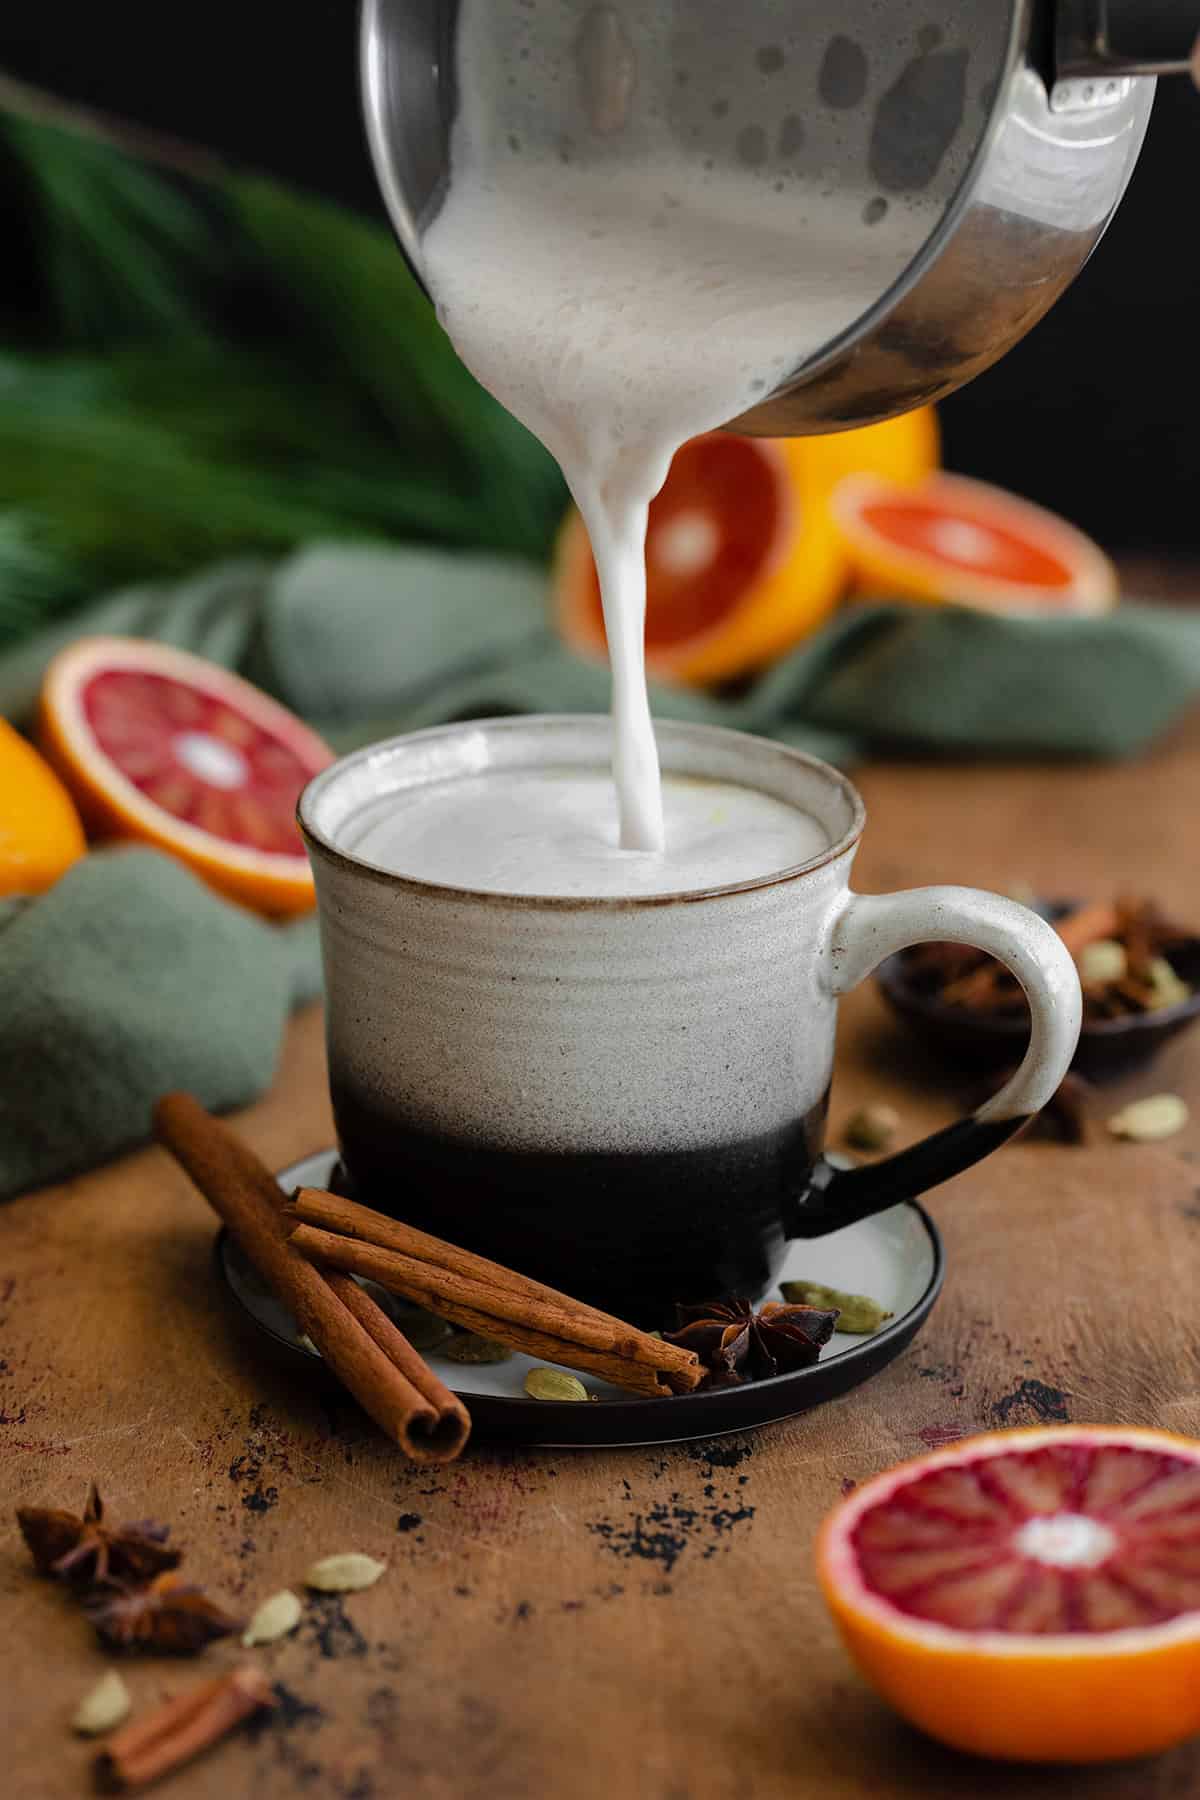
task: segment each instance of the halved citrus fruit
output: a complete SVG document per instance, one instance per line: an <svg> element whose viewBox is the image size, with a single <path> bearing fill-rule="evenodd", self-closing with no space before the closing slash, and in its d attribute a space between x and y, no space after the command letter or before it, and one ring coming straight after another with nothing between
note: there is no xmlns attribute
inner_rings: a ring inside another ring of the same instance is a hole
<svg viewBox="0 0 1200 1800"><path fill-rule="evenodd" d="M882 595L938 602L955 602L980 609L1007 613L1092 614L1107 611L1117 601L1117 579L1112 563L1089 538L1048 511L997 488L956 475L940 474L912 486L869 475L850 476L831 495L832 514L860 587Z"/></svg>
<svg viewBox="0 0 1200 1800"><path fill-rule="evenodd" d="M926 406L874 425L802 439L814 477L831 488L853 474L871 474L903 484L913 484L934 473L940 466L941 438L935 407Z"/></svg>
<svg viewBox="0 0 1200 1800"><path fill-rule="evenodd" d="M1064 1426L987 1434L906 1463L866 1483L833 1510L817 1542L820 1583L847 1645L866 1678L912 1723L955 1748L993 1757L1035 1761L1092 1762L1139 1756L1166 1748L1200 1730L1200 1443L1170 1434L1132 1428Z"/></svg>
<svg viewBox="0 0 1200 1800"><path fill-rule="evenodd" d="M83 826L71 797L47 761L9 724L0 718L0 897L19 894L38 894L53 884L86 850Z"/></svg>
<svg viewBox="0 0 1200 1800"><path fill-rule="evenodd" d="M647 667L656 677L699 685L731 679L761 667L822 624L835 607L846 582L846 564L806 451L795 443L714 433L689 441L677 454L666 482L650 509L647 539ZM604 655L605 639L599 583L583 519L572 509L559 540L554 579L555 614L564 641L584 654Z"/></svg>
<svg viewBox="0 0 1200 1800"><path fill-rule="evenodd" d="M39 739L96 836L144 840L178 856L215 889L267 915L291 915L314 904L312 877L294 816L298 794L311 776L332 761L332 751L293 715L248 682L196 656L154 642L112 637L81 638L54 657L44 679L39 708Z"/></svg>

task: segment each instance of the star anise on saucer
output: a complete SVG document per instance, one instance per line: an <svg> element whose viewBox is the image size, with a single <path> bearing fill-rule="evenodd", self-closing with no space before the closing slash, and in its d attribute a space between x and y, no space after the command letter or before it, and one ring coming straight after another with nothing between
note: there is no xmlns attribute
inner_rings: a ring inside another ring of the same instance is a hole
<svg viewBox="0 0 1200 1800"><path fill-rule="evenodd" d="M190 1654L200 1651L210 1642L242 1630L243 1622L227 1614L198 1587L186 1584L179 1575L167 1571L142 1587L115 1582L91 1596L84 1609L102 1639L114 1648Z"/></svg>
<svg viewBox="0 0 1200 1800"><path fill-rule="evenodd" d="M694 1350L709 1373L709 1387L723 1387L764 1379L817 1363L821 1348L834 1333L838 1311L772 1302L757 1311L742 1297L695 1306L678 1306L679 1330L663 1334L665 1341Z"/></svg>
<svg viewBox="0 0 1200 1800"><path fill-rule="evenodd" d="M64 1578L80 1584L103 1583L113 1578L141 1582L180 1564L182 1551L165 1543L170 1528L149 1520L113 1527L104 1522L104 1505L94 1482L90 1486L82 1517L59 1509L21 1507L17 1513L19 1527L39 1573Z"/></svg>

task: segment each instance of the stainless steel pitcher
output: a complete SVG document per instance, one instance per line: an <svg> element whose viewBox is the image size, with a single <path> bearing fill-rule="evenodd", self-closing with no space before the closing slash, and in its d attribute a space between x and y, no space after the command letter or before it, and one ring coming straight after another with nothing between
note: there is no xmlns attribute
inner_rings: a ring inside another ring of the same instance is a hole
<svg viewBox="0 0 1200 1800"><path fill-rule="evenodd" d="M1200 23L1198 0L955 0L953 51L936 23L921 25L921 5L887 0L871 10L871 29L846 35L846 6L799 0L722 0L721 28L783 38L790 27L802 31L811 55L792 59L807 78L819 62L819 117L859 108L867 156L826 157L819 176L861 209L864 179L878 194L868 205L905 204L926 185L951 148L961 172L907 268L841 336L798 364L769 396L730 425L743 432L779 435L822 433L873 422L941 398L990 366L1037 323L1084 265L1116 211L1142 146L1158 75L1186 71ZM460 0L363 0L361 15L362 90L369 140L380 184L401 245L420 278L422 237L451 178L450 141L456 107L455 42ZM689 117L718 119L732 77L718 56L706 77L688 87ZM908 60L881 91L863 77L886 39L893 52L898 28L909 32ZM580 26L621 31L620 7L559 0L579 12ZM706 0L670 0L678 30L703 31ZM703 149L709 155L733 154L714 123Z"/></svg>

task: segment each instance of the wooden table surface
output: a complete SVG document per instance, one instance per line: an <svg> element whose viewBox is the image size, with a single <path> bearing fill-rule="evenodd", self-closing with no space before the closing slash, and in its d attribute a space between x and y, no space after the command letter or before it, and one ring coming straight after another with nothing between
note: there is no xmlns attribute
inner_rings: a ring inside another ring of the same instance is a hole
<svg viewBox="0 0 1200 1800"><path fill-rule="evenodd" d="M842 1491L890 1463L979 1428L1060 1419L1149 1423L1200 1434L1195 1272L1200 1225L1195 1129L1164 1146L1016 1144L932 1197L950 1262L945 1294L914 1346L877 1379L835 1404L748 1436L661 1450L514 1454L476 1445L448 1471L414 1471L347 1403L333 1405L274 1372L232 1334L209 1265L214 1222L184 1178L155 1150L0 1211L0 1513L20 1503L79 1504L93 1475L116 1514L170 1520L196 1577L240 1609L299 1579L317 1555L359 1549L386 1561L388 1573L368 1594L308 1600L298 1634L255 1655L281 1686L285 1703L264 1729L224 1746L167 1784L178 1800L313 1796L320 1800L767 1800L793 1795L843 1800L973 1797L1157 1800L1200 1793L1200 1742L1147 1764L1092 1772L1006 1769L949 1754L900 1724L864 1686L846 1660L815 1589L810 1552L819 1518ZM1194 725L1152 756L1121 768L876 766L861 775L871 817L857 878L864 890L947 880L1078 895L1144 888L1194 918L1200 893L1200 728ZM89 1750L67 1731L73 1707L106 1665L88 1627L58 1588L32 1577L14 1529L0 1531L1 1792L15 1800L54 1800L86 1791ZM957 1097L864 990L845 1004L832 1127L866 1096L893 1101L912 1136L953 1115ZM273 1092L239 1121L248 1138L276 1166L331 1140L318 1015L296 1019ZM1174 1089L1200 1107L1200 1033L1111 1096ZM126 1676L140 1705L199 1677L199 1667L131 1661ZM218 1645L202 1661L211 1670L242 1654Z"/></svg>

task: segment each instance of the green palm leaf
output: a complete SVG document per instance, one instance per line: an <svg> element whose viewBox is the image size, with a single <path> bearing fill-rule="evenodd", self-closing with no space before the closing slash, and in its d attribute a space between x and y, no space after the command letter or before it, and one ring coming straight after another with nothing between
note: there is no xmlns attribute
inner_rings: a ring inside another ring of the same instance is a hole
<svg viewBox="0 0 1200 1800"><path fill-rule="evenodd" d="M202 185L56 126L10 117L0 119L0 202L7 174L34 248L38 306L0 355L0 644L109 585L178 571L244 550L283 551L314 538L375 536L546 556L565 500L561 478L543 449L483 391L459 361L386 231L262 179L229 174ZM16 271L0 269L0 311L16 317L22 292Z"/></svg>

